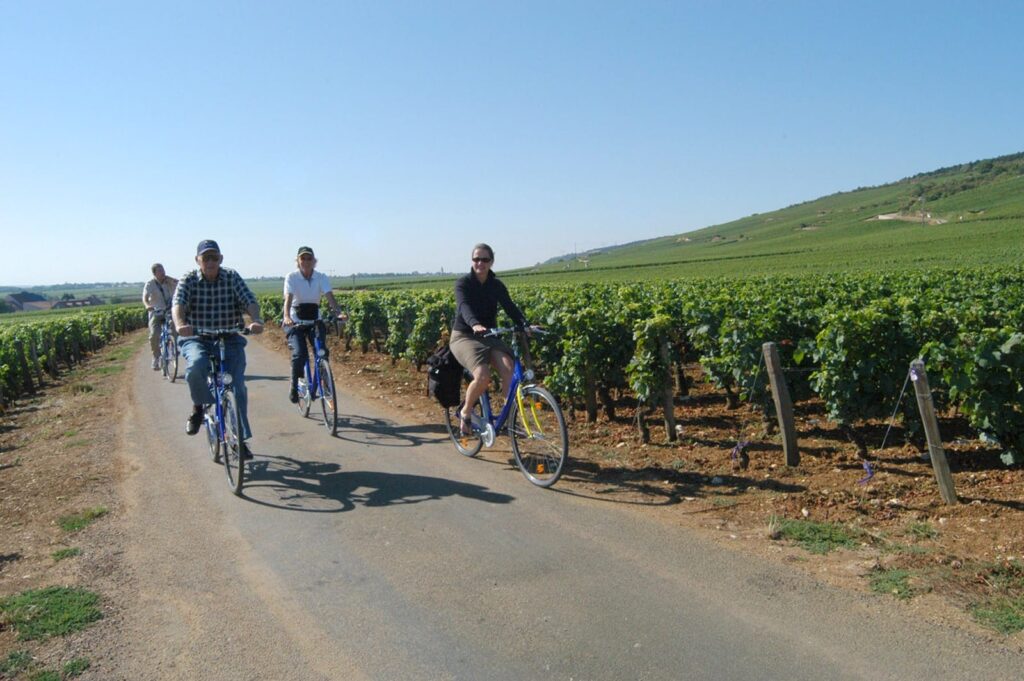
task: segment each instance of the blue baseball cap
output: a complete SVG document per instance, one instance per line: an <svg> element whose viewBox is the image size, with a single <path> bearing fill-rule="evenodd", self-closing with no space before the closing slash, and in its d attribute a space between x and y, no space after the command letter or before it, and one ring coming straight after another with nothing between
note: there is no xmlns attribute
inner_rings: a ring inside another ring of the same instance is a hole
<svg viewBox="0 0 1024 681"><path fill-rule="evenodd" d="M199 256L208 251L215 251L219 253L220 251L219 247L216 241L212 240L204 240L199 242L196 255Z"/></svg>

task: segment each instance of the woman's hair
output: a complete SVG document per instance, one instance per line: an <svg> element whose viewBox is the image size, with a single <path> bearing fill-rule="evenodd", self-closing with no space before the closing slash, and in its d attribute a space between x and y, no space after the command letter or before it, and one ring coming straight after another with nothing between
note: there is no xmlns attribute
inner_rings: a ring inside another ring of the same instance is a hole
<svg viewBox="0 0 1024 681"><path fill-rule="evenodd" d="M493 249L489 245L485 243L477 243L471 251L471 256L477 250L486 250L489 254L492 261L493 261L495 257Z"/></svg>

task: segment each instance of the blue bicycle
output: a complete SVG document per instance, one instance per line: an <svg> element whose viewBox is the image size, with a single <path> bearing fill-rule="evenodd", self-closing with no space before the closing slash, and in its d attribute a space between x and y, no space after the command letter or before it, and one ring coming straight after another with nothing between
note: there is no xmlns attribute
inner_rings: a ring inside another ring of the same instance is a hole
<svg viewBox="0 0 1024 681"><path fill-rule="evenodd" d="M247 329L197 329L196 334L200 339L216 342L218 350L217 360L211 363L211 372L207 380L215 399L213 404L207 407L204 420L208 442L214 462L223 463L230 486L235 494L240 496L243 488L245 461L242 457L241 450L243 435L241 411L234 391L232 375L225 370L226 339L238 333L249 334Z"/></svg>
<svg viewBox="0 0 1024 681"><path fill-rule="evenodd" d="M174 383L178 375L179 353L177 343L177 339L173 327L173 321L169 313L166 317L161 330L160 342L161 354L159 362L163 377Z"/></svg>
<svg viewBox="0 0 1024 681"><path fill-rule="evenodd" d="M312 336L315 359L307 355L304 376L298 379L297 388L299 399L297 406L300 413L305 417L309 415L311 405L314 400L320 400L325 425L331 436L335 435L337 431L338 398L331 368L327 357L328 353L324 341L326 330L324 322L335 320L321 318L316 320L302 321L295 321L294 327L315 327Z"/></svg>
<svg viewBox="0 0 1024 681"><path fill-rule="evenodd" d="M485 392L471 410L472 428L470 433L461 432L458 415L463 407L445 409L446 426L455 447L461 454L471 457L476 456L482 447L492 447L498 434L505 427L510 438L514 459L521 472L531 483L543 487L549 487L557 482L563 472L568 455L568 436L563 412L554 397L548 390L533 382L535 373L529 368L524 369L518 339L521 334L515 328L492 328L484 336L513 334L512 345L515 361L511 385L507 386L505 403L496 418L492 411L489 395ZM539 327L529 327L533 333L545 334ZM529 366L529 355L526 351L526 361ZM524 338L523 347L527 347Z"/></svg>

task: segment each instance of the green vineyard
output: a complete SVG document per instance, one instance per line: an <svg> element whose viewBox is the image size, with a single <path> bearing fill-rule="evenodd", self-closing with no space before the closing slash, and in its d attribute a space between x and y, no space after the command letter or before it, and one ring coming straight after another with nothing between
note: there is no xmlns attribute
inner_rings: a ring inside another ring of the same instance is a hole
<svg viewBox="0 0 1024 681"><path fill-rule="evenodd" d="M12 400L35 391L45 380L44 375L52 378L80 363L87 354L96 351L117 336L146 326L146 312L137 306L107 308L102 310L49 315L30 321L16 321L0 325L0 406L6 406Z"/></svg>
<svg viewBox="0 0 1024 681"><path fill-rule="evenodd" d="M910 435L921 432L913 399L900 401L911 361L922 357L930 376L936 404L941 410L958 410L981 437L1001 444L1006 464L1024 462L1024 269L1015 267L903 273L838 274L833 276L781 276L739 280L725 278L674 280L657 283L614 283L511 287L512 295L530 320L554 332L554 338L535 345L534 354L547 386L569 403L583 405L588 420L595 421L601 408L611 418L624 395L637 400L645 410L663 409L688 388L682 367L698 363L705 378L719 388L734 408L743 400L766 410L771 399L762 359L762 344L776 342L794 400L821 399L829 416L865 451L857 428L866 420L890 417L897 408ZM420 366L450 328L455 305L452 292L435 290L341 292L340 297L350 316L345 342ZM266 318L281 319L281 296L263 296L260 301Z"/></svg>

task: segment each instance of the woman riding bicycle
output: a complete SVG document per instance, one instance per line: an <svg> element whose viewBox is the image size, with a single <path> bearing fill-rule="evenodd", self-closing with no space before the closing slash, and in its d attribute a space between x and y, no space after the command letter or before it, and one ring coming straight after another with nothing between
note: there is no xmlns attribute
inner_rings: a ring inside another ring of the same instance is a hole
<svg viewBox="0 0 1024 681"><path fill-rule="evenodd" d="M489 329L497 326L497 310L499 303L516 325L523 327L528 326L524 315L511 299L505 285L493 274L494 251L489 245L480 242L472 250L472 270L457 280L455 286L456 312L450 342L451 351L462 366L471 372L472 380L466 391L465 412L457 415L460 421L460 430L467 434L471 428L470 408L490 387L490 369L492 365L499 373L503 386L508 386L512 379L514 363L512 350L497 337L480 337Z"/></svg>
<svg viewBox="0 0 1024 681"><path fill-rule="evenodd" d="M328 276L314 269L317 262L312 249L306 245L298 249L296 259L297 269L285 278L284 289L283 323L292 355L292 366L289 399L291 403L298 403L297 381L303 377L308 355L307 342L312 343L311 332L321 333L321 339L325 330L322 323L318 321L315 325L295 325L295 321L310 321L319 320L320 297L326 297L334 314L341 319L345 318L332 292Z"/></svg>

